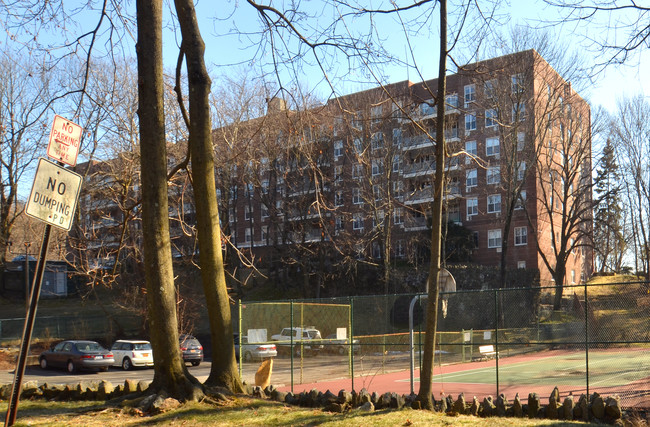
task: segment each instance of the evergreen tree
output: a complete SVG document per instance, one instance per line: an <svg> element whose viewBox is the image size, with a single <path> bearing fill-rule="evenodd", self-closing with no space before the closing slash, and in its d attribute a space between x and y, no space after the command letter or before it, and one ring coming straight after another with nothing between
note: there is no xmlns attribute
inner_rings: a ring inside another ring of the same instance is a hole
<svg viewBox="0 0 650 427"><path fill-rule="evenodd" d="M620 267L621 254L625 251L625 243L622 224L623 216L618 193L620 189L620 176L615 156L615 149L611 139L608 139L603 150L603 155L599 161L595 183L595 190L597 203L594 218L594 247L596 255L596 267L599 272L610 271L617 271Z"/></svg>

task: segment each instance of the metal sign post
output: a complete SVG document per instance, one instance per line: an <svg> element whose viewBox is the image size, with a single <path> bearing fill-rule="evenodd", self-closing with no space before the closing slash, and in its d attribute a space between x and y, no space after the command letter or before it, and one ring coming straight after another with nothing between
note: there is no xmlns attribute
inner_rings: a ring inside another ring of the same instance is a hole
<svg viewBox="0 0 650 427"><path fill-rule="evenodd" d="M58 164L46 160L41 157L28 202L25 208L25 213L46 223L44 234L37 266L37 270L33 281L30 301L24 327L19 356L16 367L13 386L5 421L5 427L12 426L15 422L27 357L29 350L47 256L52 225L70 231L75 212L82 178L77 174L64 168L64 163L72 166L76 166L77 156L83 131L81 127L56 114L51 131L47 153L51 157L57 160Z"/></svg>

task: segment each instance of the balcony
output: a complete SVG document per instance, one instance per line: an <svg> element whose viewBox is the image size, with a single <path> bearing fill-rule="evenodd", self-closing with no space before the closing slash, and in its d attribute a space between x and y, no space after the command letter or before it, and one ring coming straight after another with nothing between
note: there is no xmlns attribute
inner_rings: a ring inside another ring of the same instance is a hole
<svg viewBox="0 0 650 427"><path fill-rule="evenodd" d="M414 177L419 176L429 175L434 173L436 169L435 161L431 161L427 162L416 162L408 164L404 164L402 167L402 174L404 178L410 178Z"/></svg>
<svg viewBox="0 0 650 427"><path fill-rule="evenodd" d="M417 149L421 148L432 147L434 146L434 141L426 135L417 135L413 136L407 137L406 136L402 138L402 150L405 151ZM431 135L435 139L435 133Z"/></svg>
<svg viewBox="0 0 650 427"><path fill-rule="evenodd" d="M417 217L407 218L404 223L404 231L420 231L429 229L428 219L423 216L421 217Z"/></svg>

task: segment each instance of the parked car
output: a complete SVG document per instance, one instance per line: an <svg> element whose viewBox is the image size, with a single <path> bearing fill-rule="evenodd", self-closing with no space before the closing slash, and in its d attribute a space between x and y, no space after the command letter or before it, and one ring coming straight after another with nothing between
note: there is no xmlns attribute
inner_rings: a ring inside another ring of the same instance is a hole
<svg viewBox="0 0 650 427"><path fill-rule="evenodd" d="M304 355L309 354L316 355L323 349L322 338L319 330L318 330L313 327L296 327L292 328L284 328L280 334L272 335L271 340L280 342L277 345L278 350L284 350L288 353L293 342L293 353L298 356L304 351Z"/></svg>
<svg viewBox="0 0 650 427"><path fill-rule="evenodd" d="M250 362L254 360L262 360L269 357L276 357L278 353L275 344L252 343L248 344L248 336L241 336L242 351L240 353L239 340L239 335L234 333L235 354L238 361L241 353L243 356L243 362Z"/></svg>
<svg viewBox="0 0 650 427"><path fill-rule="evenodd" d="M350 342L348 338L344 339L337 339L337 334L331 334L326 337L324 341L325 351L332 353L337 353L341 355L348 354L350 346ZM355 354L359 352L360 348L359 340L353 338L352 343L353 351Z"/></svg>
<svg viewBox="0 0 650 427"><path fill-rule="evenodd" d="M149 341L141 340L117 340L111 347L115 361L113 366L119 367L120 365L124 370L128 370L134 367L153 367L153 355L151 345Z"/></svg>
<svg viewBox="0 0 650 427"><path fill-rule="evenodd" d="M184 362L188 362L192 364L192 366L199 366L202 361L204 357L203 352L203 348L199 341L193 336L188 334L181 334L179 337L180 350L181 350Z"/></svg>
<svg viewBox="0 0 650 427"><path fill-rule="evenodd" d="M50 349L43 352L39 357L39 364L42 369L53 367L64 368L71 374L80 369L108 371L106 370L115 363L113 353L104 348L98 343L94 341L82 340L67 340L58 343Z"/></svg>

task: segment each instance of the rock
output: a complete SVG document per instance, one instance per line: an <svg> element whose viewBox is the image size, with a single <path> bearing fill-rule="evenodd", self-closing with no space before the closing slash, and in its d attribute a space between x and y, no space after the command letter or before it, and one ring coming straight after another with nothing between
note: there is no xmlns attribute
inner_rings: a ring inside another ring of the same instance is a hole
<svg viewBox="0 0 650 427"><path fill-rule="evenodd" d="M586 395L582 394L579 399L578 404L574 409L574 419L579 420L585 421L585 422L589 421L589 407L587 397Z"/></svg>
<svg viewBox="0 0 650 427"><path fill-rule="evenodd" d="M523 417L524 412L519 395L518 393L517 393L514 399L512 407L513 411L513 416L519 418Z"/></svg>
<svg viewBox="0 0 650 427"><path fill-rule="evenodd" d="M382 409L391 407L390 406L391 398L391 394L390 392L386 392L379 397L379 399L375 405L377 409Z"/></svg>
<svg viewBox="0 0 650 427"><path fill-rule="evenodd" d="M598 393L593 393L591 400L591 412L596 419L601 420L604 418L605 412L605 404L602 398Z"/></svg>
<svg viewBox="0 0 650 427"><path fill-rule="evenodd" d="M405 405L405 400L403 396L396 393L391 393L391 397L390 401L389 406L392 409L402 409Z"/></svg>
<svg viewBox="0 0 650 427"><path fill-rule="evenodd" d="M11 396L12 388L12 384L4 384L0 386L0 400L10 400Z"/></svg>
<svg viewBox="0 0 650 427"><path fill-rule="evenodd" d="M540 409L540 399L537 393L530 393L528 397L528 417L532 419L538 417L538 413Z"/></svg>
<svg viewBox="0 0 650 427"><path fill-rule="evenodd" d="M496 415L496 406L494 405L492 396L489 396L485 397L479 409L479 415L485 417L490 417Z"/></svg>
<svg viewBox="0 0 650 427"><path fill-rule="evenodd" d="M38 387L38 383L35 381L26 381L22 387L21 394L21 398L25 399L29 399L35 397L41 397L43 394L43 390Z"/></svg>
<svg viewBox="0 0 650 427"><path fill-rule="evenodd" d="M376 407L378 400L379 402L379 396L376 391L371 394L371 401Z"/></svg>
<svg viewBox="0 0 650 427"><path fill-rule="evenodd" d="M319 397L322 393L316 389L312 389L308 394L307 403L308 401L308 407L318 407Z"/></svg>
<svg viewBox="0 0 650 427"><path fill-rule="evenodd" d="M333 394L330 390L327 390L323 395L321 399L324 401L324 406L328 404L334 403L338 401L338 396ZM344 403L346 402L341 402Z"/></svg>
<svg viewBox="0 0 650 427"><path fill-rule="evenodd" d="M497 398L495 406L496 406L496 415L500 417L505 417L508 409L508 402L503 393L501 393Z"/></svg>
<svg viewBox="0 0 650 427"><path fill-rule="evenodd" d="M336 402L339 403L348 403L348 404L352 402L352 396L350 393L343 389L341 389L338 394Z"/></svg>
<svg viewBox="0 0 650 427"><path fill-rule="evenodd" d="M295 397L293 393L289 392L288 391L286 395L284 401L288 404L292 405L296 405L299 404L299 400Z"/></svg>
<svg viewBox="0 0 650 427"><path fill-rule="evenodd" d="M573 413L575 404L573 399L573 395L571 394L565 398L563 404L563 417L561 418L568 420L572 420L573 418Z"/></svg>
<svg viewBox="0 0 650 427"><path fill-rule="evenodd" d="M137 382L131 379L126 379L124 382L124 394L129 394L134 393L138 391L138 387L137 389L138 384Z"/></svg>
<svg viewBox="0 0 650 427"><path fill-rule="evenodd" d="M279 402L285 402L286 400L287 393L280 391L276 389L271 392L270 396L272 400Z"/></svg>
<svg viewBox="0 0 650 427"><path fill-rule="evenodd" d="M253 389L252 396L257 398L266 399L266 394L265 394L263 389L259 386L254 386Z"/></svg>
<svg viewBox="0 0 650 427"><path fill-rule="evenodd" d="M620 398L617 396L611 396L606 399L605 404L605 416L613 420L617 420L620 419L622 415L622 411L620 405Z"/></svg>
<svg viewBox="0 0 650 427"><path fill-rule="evenodd" d="M375 408L372 402L364 402L358 409L359 411L366 412L370 412L374 411Z"/></svg>
<svg viewBox="0 0 650 427"><path fill-rule="evenodd" d="M97 399L102 400L108 400L114 391L114 387L112 383L108 381L102 380L99 385L97 391L97 396L96 394Z"/></svg>
<svg viewBox="0 0 650 427"><path fill-rule="evenodd" d="M151 381L142 380L137 383L137 391L140 392L145 392L148 388L151 383Z"/></svg>
<svg viewBox="0 0 650 427"><path fill-rule="evenodd" d="M480 405L476 396L474 396L473 399L473 401L469 409L469 414L471 415L478 416Z"/></svg>
<svg viewBox="0 0 650 427"><path fill-rule="evenodd" d="M169 397L165 398L158 396L153 402L151 406L151 412L157 414L166 412L177 408L181 406L181 402L175 399Z"/></svg>
<svg viewBox="0 0 650 427"><path fill-rule="evenodd" d="M417 400L413 400L411 403L411 408L415 410L420 410L422 409L421 402Z"/></svg>
<svg viewBox="0 0 650 427"><path fill-rule="evenodd" d="M137 408L143 412L149 412L154 402L160 396L153 394L151 395L145 396L145 397L141 399L137 407Z"/></svg>
<svg viewBox="0 0 650 427"><path fill-rule="evenodd" d="M372 402L374 400L373 399L370 393L364 388L359 392L359 404L361 405L368 402ZM373 408L374 410L374 406L373 404Z"/></svg>
<svg viewBox="0 0 650 427"><path fill-rule="evenodd" d="M549 398L549 403L556 403L560 402L560 395L558 387L556 386L553 390Z"/></svg>
<svg viewBox="0 0 650 427"><path fill-rule="evenodd" d="M348 408L348 404L346 403L342 403L332 402L325 406L324 410L330 412L337 413L341 413L345 412Z"/></svg>
<svg viewBox="0 0 650 427"><path fill-rule="evenodd" d="M458 395L458 399L452 404L451 409L452 412L457 414L461 414L461 415L465 413L465 406L466 402L465 401L464 394L462 393Z"/></svg>
<svg viewBox="0 0 650 427"><path fill-rule="evenodd" d="M65 386L60 384L50 384L46 383L41 386L42 394L45 399L52 400L60 400L61 393L65 390Z"/></svg>

